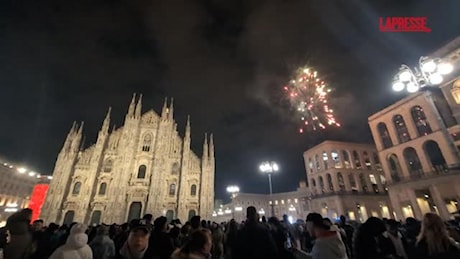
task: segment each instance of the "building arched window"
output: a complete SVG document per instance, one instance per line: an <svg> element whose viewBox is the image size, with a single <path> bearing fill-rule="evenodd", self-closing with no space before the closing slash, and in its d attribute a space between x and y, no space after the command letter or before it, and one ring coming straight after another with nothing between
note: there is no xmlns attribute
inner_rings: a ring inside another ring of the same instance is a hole
<svg viewBox="0 0 460 260"><path fill-rule="evenodd" d="M342 168L341 162L340 161L338 152L335 150L334 149L331 153L331 158L334 163L334 167L337 168Z"/></svg>
<svg viewBox="0 0 460 260"><path fill-rule="evenodd" d="M191 184L191 190L190 195L192 196L196 196L197 191L197 187L194 183L192 186Z"/></svg>
<svg viewBox="0 0 460 260"><path fill-rule="evenodd" d="M104 182L100 184L99 190L98 194L100 195L104 195L106 194L107 184Z"/></svg>
<svg viewBox="0 0 460 260"><path fill-rule="evenodd" d="M351 168L351 164L350 157L348 151L344 150L342 150L342 156L345 169L346 168Z"/></svg>
<svg viewBox="0 0 460 260"><path fill-rule="evenodd" d="M361 185L362 191L367 192L368 190L367 183L365 177L363 173L360 173L359 176L359 181Z"/></svg>
<svg viewBox="0 0 460 260"><path fill-rule="evenodd" d="M108 173L112 171L113 161L111 159L107 159L104 163L103 168L103 172Z"/></svg>
<svg viewBox="0 0 460 260"><path fill-rule="evenodd" d="M365 165L368 170L371 170L372 168L372 167L369 155L368 154L365 150L363 153L363 154Z"/></svg>
<svg viewBox="0 0 460 260"><path fill-rule="evenodd" d="M73 195L75 195L79 194L81 187L81 182L76 182L74 185L72 192Z"/></svg>
<svg viewBox="0 0 460 260"><path fill-rule="evenodd" d="M309 158L308 161L308 165L310 173L313 173L313 163L311 158Z"/></svg>
<svg viewBox="0 0 460 260"><path fill-rule="evenodd" d="M415 106L411 108L411 115L414 123L417 129L418 135L420 136L424 136L429 134L433 132L428 122L425 114L423 109L419 106Z"/></svg>
<svg viewBox="0 0 460 260"><path fill-rule="evenodd" d="M373 152L373 158L375 165L375 166L378 171L382 171L382 168L378 154L375 152Z"/></svg>
<svg viewBox="0 0 460 260"><path fill-rule="evenodd" d="M404 119L401 115L398 114L393 117L393 121L397 134L399 143L404 143L410 141L410 139L411 139L406 125Z"/></svg>
<svg viewBox="0 0 460 260"><path fill-rule="evenodd" d="M326 192L325 191L324 181L322 176L319 177L319 182L321 190L322 193Z"/></svg>
<svg viewBox="0 0 460 260"><path fill-rule="evenodd" d="M332 191L334 191L333 181L332 183L332 178L331 174L328 173L327 176L327 180L330 191L334 192Z"/></svg>
<svg viewBox="0 0 460 260"><path fill-rule="evenodd" d="M338 183L340 191L345 191L345 184L343 176L341 172L338 172L337 175Z"/></svg>
<svg viewBox="0 0 460 260"><path fill-rule="evenodd" d="M358 187L355 179L352 173L351 172L348 176L351 188L353 192L357 192L358 191Z"/></svg>
<svg viewBox="0 0 460 260"><path fill-rule="evenodd" d="M323 150L322 157L323 157L324 169L328 169L329 168L328 161L328 153L324 151Z"/></svg>
<svg viewBox="0 0 460 260"><path fill-rule="evenodd" d="M361 169L362 167L359 155L357 151L354 151L352 152L353 156L354 164L356 169Z"/></svg>
<svg viewBox="0 0 460 260"><path fill-rule="evenodd" d="M176 189L176 185L173 183L174 184L170 184L169 187L169 194L170 196L174 196L176 192L175 193Z"/></svg>
<svg viewBox="0 0 460 260"><path fill-rule="evenodd" d="M145 134L143 140L142 147L142 151L147 152L151 151L150 150L151 145L152 141L152 137L151 134L147 133L149 134Z"/></svg>
<svg viewBox="0 0 460 260"><path fill-rule="evenodd" d="M144 179L146 175L146 166L144 165L140 165L138 169L138 171L137 178L140 179Z"/></svg>
<svg viewBox="0 0 460 260"><path fill-rule="evenodd" d="M404 149L403 154L406 164L408 170L411 175L419 176L423 172L421 164L415 149L412 147L408 147Z"/></svg>
<svg viewBox="0 0 460 260"><path fill-rule="evenodd" d="M318 171L320 171L321 168L318 155L315 155L315 159L316 169Z"/></svg>
<svg viewBox="0 0 460 260"><path fill-rule="evenodd" d="M389 132L385 123L381 122L377 125L378 132L384 149L389 148L393 146L393 145Z"/></svg>

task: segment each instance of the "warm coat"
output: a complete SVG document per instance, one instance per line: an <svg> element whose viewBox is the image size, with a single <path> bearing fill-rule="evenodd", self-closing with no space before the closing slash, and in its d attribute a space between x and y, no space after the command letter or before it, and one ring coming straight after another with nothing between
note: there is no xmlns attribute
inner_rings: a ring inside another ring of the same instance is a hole
<svg viewBox="0 0 460 260"><path fill-rule="evenodd" d="M4 253L4 258L29 258L32 253L32 246L33 248L32 240L32 236L29 225L30 221L30 212L20 211L10 216L7 221L6 228L10 235L10 239L9 243L5 246Z"/></svg>
<svg viewBox="0 0 460 260"><path fill-rule="evenodd" d="M70 233L67 239L65 244L56 249L50 257L50 259L93 259L93 254L91 248L87 244L88 240L88 236L85 232L87 227L83 224L75 224L71 229Z"/></svg>
<svg viewBox="0 0 460 260"><path fill-rule="evenodd" d="M115 245L112 239L107 235L97 235L89 245L91 247L93 254L93 258L96 259L107 259L114 258L115 256Z"/></svg>
<svg viewBox="0 0 460 260"><path fill-rule="evenodd" d="M327 235L316 239L311 253L313 259L348 259L345 246L337 231L329 231Z"/></svg>
<svg viewBox="0 0 460 260"><path fill-rule="evenodd" d="M234 249L232 253L232 258L246 258L250 259L259 258L277 258L278 252L275 242L267 227L260 223L255 221L247 221L243 228L238 231L237 240Z"/></svg>

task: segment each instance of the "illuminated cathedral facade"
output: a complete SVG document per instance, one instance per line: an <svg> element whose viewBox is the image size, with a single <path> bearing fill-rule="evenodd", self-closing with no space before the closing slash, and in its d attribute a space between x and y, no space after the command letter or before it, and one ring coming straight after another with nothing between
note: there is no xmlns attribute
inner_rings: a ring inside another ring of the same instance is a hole
<svg viewBox="0 0 460 260"><path fill-rule="evenodd" d="M215 161L213 137L205 135L202 158L191 151L190 120L188 117L184 137L179 136L177 125L173 117L173 102L164 104L160 115L153 110L142 113L142 95L137 99L134 95L127 112L123 126L109 131L111 109L110 108L99 132L96 143L85 149L80 149L83 132L83 123L79 125L74 123L57 158L50 187L40 217L47 222L63 223L80 222L88 224L111 223L124 223L148 213L155 217L166 216L169 220L178 218L184 221L197 214L208 220L213 213Z"/></svg>

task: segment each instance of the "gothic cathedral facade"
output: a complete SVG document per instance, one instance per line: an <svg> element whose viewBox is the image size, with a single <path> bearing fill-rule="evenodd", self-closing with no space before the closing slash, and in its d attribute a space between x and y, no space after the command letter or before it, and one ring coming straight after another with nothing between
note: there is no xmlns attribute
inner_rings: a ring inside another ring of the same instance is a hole
<svg viewBox="0 0 460 260"><path fill-rule="evenodd" d="M196 214L205 219L210 219L213 211L215 162L213 137L211 133L209 140L205 134L202 159L191 150L190 119L187 118L184 138L180 137L173 116L173 102L168 106L166 100L160 116L152 110L142 114L142 94L137 101L134 94L123 127L109 131L110 119L110 108L99 132L96 143L85 149L81 149L83 123L79 126L74 123L57 158L52 179L40 217L47 222L63 223L80 222L88 224L111 223L124 223L150 212L154 217L165 216L170 220L177 218L186 221Z"/></svg>

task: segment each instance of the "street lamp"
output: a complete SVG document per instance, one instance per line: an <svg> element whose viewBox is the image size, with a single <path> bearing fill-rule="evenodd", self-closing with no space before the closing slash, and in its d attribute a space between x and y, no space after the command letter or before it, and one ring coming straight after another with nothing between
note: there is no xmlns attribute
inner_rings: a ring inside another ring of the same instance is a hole
<svg viewBox="0 0 460 260"><path fill-rule="evenodd" d="M232 186L227 186L226 191L227 189L227 192L231 194L231 197L232 199L236 197L240 190L238 186L234 185L230 185Z"/></svg>
<svg viewBox="0 0 460 260"><path fill-rule="evenodd" d="M419 60L419 66L412 69L408 65L403 64L394 78L392 87L394 91L399 92L405 89L410 93L415 93L421 88L429 86L436 86L442 83L444 80L443 76L451 73L454 69L452 64L445 62L438 58L434 59L426 57L421 57Z"/></svg>
<svg viewBox="0 0 460 260"><path fill-rule="evenodd" d="M271 177L272 173L274 173L279 171L279 167L277 163L273 162L269 162L267 161L260 164L259 168L261 172L268 175L269 183L270 199L272 196L272 182ZM272 216L274 216L274 206L272 202L271 206Z"/></svg>

